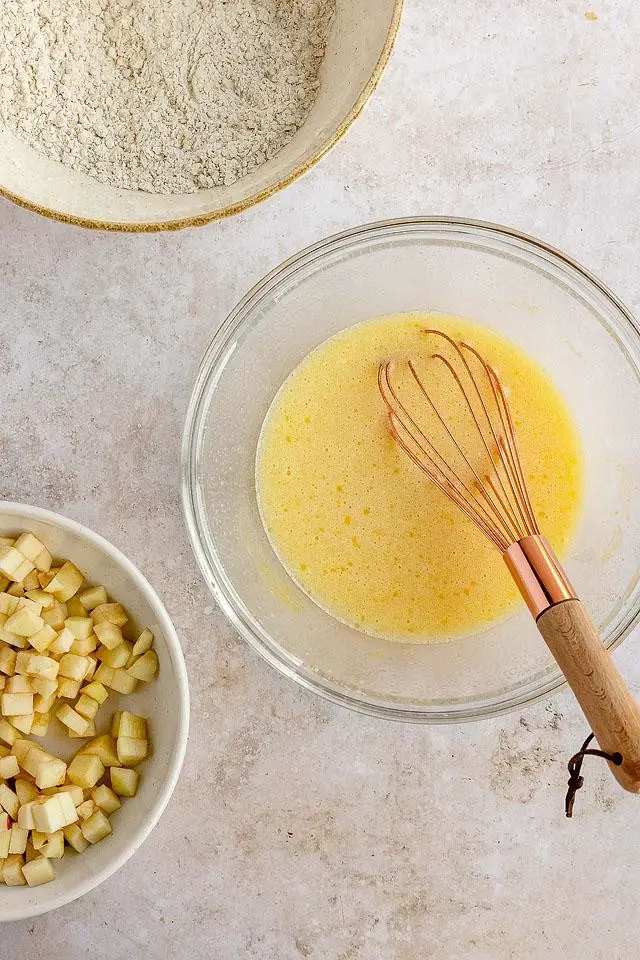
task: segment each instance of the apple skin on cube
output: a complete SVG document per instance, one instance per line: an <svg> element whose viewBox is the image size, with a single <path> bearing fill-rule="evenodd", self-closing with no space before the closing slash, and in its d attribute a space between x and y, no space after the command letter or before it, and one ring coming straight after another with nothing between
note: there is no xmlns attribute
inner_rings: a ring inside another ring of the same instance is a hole
<svg viewBox="0 0 640 960"><path fill-rule="evenodd" d="M113 790L117 795L125 797L133 797L136 795L139 777L138 772L132 768L110 767L110 773L111 785Z"/></svg>
<svg viewBox="0 0 640 960"><path fill-rule="evenodd" d="M31 887L38 886L50 882L55 879L55 871L49 859L43 856L38 856L22 866L22 872L27 884Z"/></svg>
<svg viewBox="0 0 640 960"><path fill-rule="evenodd" d="M112 831L111 825L109 820L102 810L98 809L89 818L81 823L80 827L84 837L92 844L96 843L108 836Z"/></svg>
<svg viewBox="0 0 640 960"><path fill-rule="evenodd" d="M90 789L94 787L103 776L105 769L103 764L99 757L91 754L83 753L78 753L73 759L69 765L67 771L67 778L73 783L85 789Z"/></svg>

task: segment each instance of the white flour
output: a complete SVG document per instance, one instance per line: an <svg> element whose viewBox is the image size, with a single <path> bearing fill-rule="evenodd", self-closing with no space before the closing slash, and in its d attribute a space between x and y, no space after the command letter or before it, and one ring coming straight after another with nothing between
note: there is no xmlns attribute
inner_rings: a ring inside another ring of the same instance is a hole
<svg viewBox="0 0 640 960"><path fill-rule="evenodd" d="M276 154L301 126L317 95L318 75L336 0L0 0L0 121L42 153L111 185L160 193L182 193L233 182Z"/></svg>

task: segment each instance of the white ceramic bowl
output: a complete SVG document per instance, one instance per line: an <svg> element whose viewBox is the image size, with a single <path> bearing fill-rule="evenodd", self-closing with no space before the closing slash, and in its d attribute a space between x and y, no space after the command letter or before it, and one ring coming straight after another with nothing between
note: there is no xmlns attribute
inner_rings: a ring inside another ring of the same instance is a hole
<svg viewBox="0 0 640 960"><path fill-rule="evenodd" d="M147 837L159 819L175 787L184 757L188 732L189 700L187 674L178 638L167 612L150 584L126 557L104 539L80 524L48 511L25 505L0 501L0 536L29 529L42 538L54 555L71 559L92 582L100 583L131 612L137 624L153 629L160 667L156 681L139 685L139 690L127 697L112 696L99 715L109 718L121 699L132 711L149 718L152 754L140 768L140 785L136 797L126 801L113 817L113 834L80 855L69 851L61 861L55 861L56 880L35 888L0 886L0 920L7 921L27 918L59 907L92 890L124 864ZM77 741L66 741L67 757L77 748ZM66 743L62 738L55 745Z"/></svg>
<svg viewBox="0 0 640 960"><path fill-rule="evenodd" d="M337 0L336 12L320 74L321 85L318 97L306 121L293 138L275 157L233 185L180 195L164 196L113 188L41 155L5 129L0 137L0 194L28 208L63 221L96 228L129 231L151 231L200 225L241 211L288 185L308 170L341 138L359 114L378 83L388 61L399 26L403 0Z"/></svg>

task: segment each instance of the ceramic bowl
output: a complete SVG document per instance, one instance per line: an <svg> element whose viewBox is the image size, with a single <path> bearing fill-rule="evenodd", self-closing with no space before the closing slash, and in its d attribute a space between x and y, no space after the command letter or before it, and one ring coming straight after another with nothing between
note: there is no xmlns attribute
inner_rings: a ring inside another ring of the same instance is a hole
<svg viewBox="0 0 640 960"><path fill-rule="evenodd" d="M39 213L67 222L95 228L128 231L152 231L194 226L237 213L264 199L301 176L337 143L357 117L374 90L387 64L399 26L403 0L338 0L325 57L321 66L318 98L305 122L292 139L276 156L234 184L182 195L166 196L112 187L45 157L5 129L0 138L0 194Z"/></svg>
<svg viewBox="0 0 640 960"><path fill-rule="evenodd" d="M140 683L135 693L127 697L111 696L98 716L104 714L106 723L120 700L133 712L148 717L152 750L151 756L140 766L140 782L136 797L127 800L112 817L113 833L81 855L69 851L55 864L56 878L51 882L34 888L0 886L0 921L24 919L59 907L87 893L109 877L129 859L153 829L170 798L180 773L186 747L189 712L188 682L183 656L175 629L157 594L139 571L122 553L100 536L80 524L45 510L16 503L0 502L0 535L7 536L29 529L40 537L54 555L70 559L85 573L88 580L105 585L109 593L128 609L138 625L149 627L154 633L160 668L156 679L150 683ZM54 745L65 747L67 756L74 751L69 746L78 742L62 737Z"/></svg>
<svg viewBox="0 0 640 960"><path fill-rule="evenodd" d="M586 474L584 508L577 532L565 558L567 571L611 648L633 628L640 614L640 433L637 425L640 406L640 335L635 320L615 296L578 264L541 242L496 225L446 218L415 218L363 226L318 243L281 265L249 292L216 333L202 363L190 405L183 445L183 493L189 531L198 562L217 601L244 638L275 667L307 688L347 706L391 719L437 722L477 719L520 707L556 690L564 680L525 609L481 632L449 643L423 644L395 643L369 636L340 623L311 601L286 574L272 549L260 521L254 483L256 447L263 419L279 387L303 357L320 342L354 323L384 314L432 311L463 316L497 330L537 360L560 389L575 418L583 443Z"/></svg>

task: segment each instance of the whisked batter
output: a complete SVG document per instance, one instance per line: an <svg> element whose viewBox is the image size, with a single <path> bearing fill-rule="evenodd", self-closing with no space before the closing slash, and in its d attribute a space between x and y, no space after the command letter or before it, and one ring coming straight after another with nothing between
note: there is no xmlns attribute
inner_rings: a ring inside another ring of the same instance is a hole
<svg viewBox="0 0 640 960"><path fill-rule="evenodd" d="M290 575L312 599L337 618L364 631L395 640L417 642L439 641L474 632L509 614L519 597L502 559L466 519L421 473L393 443L376 384L381 360L425 355L424 327L436 327L472 343L491 361L508 389L533 504L548 537L560 556L566 549L579 519L583 474L580 440L562 397L539 366L513 344L489 330L462 319L431 314L414 314L381 318L353 326L317 347L295 370L276 396L263 426L257 457L257 494L263 522L274 549ZM453 428L461 408L452 405Z"/></svg>

